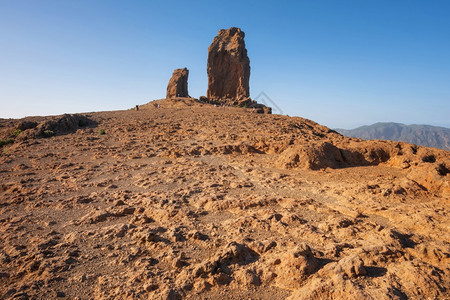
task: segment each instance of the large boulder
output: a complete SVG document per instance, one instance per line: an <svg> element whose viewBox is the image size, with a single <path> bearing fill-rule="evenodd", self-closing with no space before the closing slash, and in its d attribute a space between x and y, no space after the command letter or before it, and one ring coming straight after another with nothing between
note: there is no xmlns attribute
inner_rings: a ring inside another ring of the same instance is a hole
<svg viewBox="0 0 450 300"><path fill-rule="evenodd" d="M320 169L324 169L328 167L333 168L338 168L342 166L344 162L340 149L328 142L324 141L312 141L307 143L301 143L292 145L281 153L277 161L277 166L284 168L293 168L300 167L300 168L316 170Z"/></svg>
<svg viewBox="0 0 450 300"><path fill-rule="evenodd" d="M208 49L208 60L207 64L208 84L207 97L211 100L242 100L248 98L250 94L249 90L250 62L245 45L244 39L245 35L239 28L233 27L227 30L221 29Z"/></svg>
<svg viewBox="0 0 450 300"><path fill-rule="evenodd" d="M167 87L167 91L166 98L187 97L189 97L188 90L188 79L189 71L186 67L181 69L175 69L169 82Z"/></svg>
<svg viewBox="0 0 450 300"><path fill-rule="evenodd" d="M304 284L304 282L310 274L314 273L319 266L318 260L315 258L311 249L308 245L304 243L300 243L297 247L291 250L286 252L278 266L276 282L279 287L286 288L291 288L295 289L298 288Z"/></svg>

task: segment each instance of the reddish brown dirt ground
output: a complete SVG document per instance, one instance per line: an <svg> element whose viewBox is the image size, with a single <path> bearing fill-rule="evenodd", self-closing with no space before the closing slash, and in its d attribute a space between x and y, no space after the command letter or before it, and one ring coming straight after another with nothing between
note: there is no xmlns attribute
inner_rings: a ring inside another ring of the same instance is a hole
<svg viewBox="0 0 450 300"><path fill-rule="evenodd" d="M199 104L190 99L157 100L136 110L93 113L69 116L27 118L37 123L16 135L15 142L2 146L0 158L0 299L288 299L449 299L450 279L449 152L402 143L349 139L306 119L254 113L250 110ZM24 120L0 120L0 134L6 139L23 124Z"/></svg>

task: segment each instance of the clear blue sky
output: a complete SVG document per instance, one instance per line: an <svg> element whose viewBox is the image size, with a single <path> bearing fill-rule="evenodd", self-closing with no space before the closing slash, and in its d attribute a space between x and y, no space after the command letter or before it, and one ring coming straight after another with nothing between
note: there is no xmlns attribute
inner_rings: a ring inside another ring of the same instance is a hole
<svg viewBox="0 0 450 300"><path fill-rule="evenodd" d="M156 99L165 97L166 86L174 68L186 67L190 70L189 91L194 98L206 94L207 84L206 66L208 46L220 28L239 27L246 33L246 43L251 63L250 91L253 98L263 91L287 114L305 117L330 127L352 128L360 125L383 121L450 126L450 0L363 1L359 0L301 1L149 1L77 0L0 0L0 114L2 118L107 110L125 109Z"/></svg>

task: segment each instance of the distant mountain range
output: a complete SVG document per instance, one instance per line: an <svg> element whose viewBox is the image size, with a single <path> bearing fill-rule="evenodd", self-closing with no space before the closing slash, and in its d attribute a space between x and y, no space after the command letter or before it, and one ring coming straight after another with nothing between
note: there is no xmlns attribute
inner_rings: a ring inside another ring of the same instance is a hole
<svg viewBox="0 0 450 300"><path fill-rule="evenodd" d="M450 150L450 130L449 128L426 125L407 125L398 123L389 122L385 123L376 123L372 125L359 127L351 130L341 129L334 129L345 136L372 140L375 139L381 139L398 141L402 141L413 144Z"/></svg>

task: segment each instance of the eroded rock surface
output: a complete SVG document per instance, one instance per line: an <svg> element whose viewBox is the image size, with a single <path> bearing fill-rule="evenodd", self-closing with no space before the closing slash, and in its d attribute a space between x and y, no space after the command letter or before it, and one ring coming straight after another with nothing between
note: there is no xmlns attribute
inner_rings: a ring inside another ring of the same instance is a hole
<svg viewBox="0 0 450 300"><path fill-rule="evenodd" d="M207 65L208 83L207 97L211 100L242 100L250 97L249 89L250 67L250 62L245 45L244 39L245 35L239 28L233 27L227 30L221 29L208 49L208 61Z"/></svg>
<svg viewBox="0 0 450 300"><path fill-rule="evenodd" d="M142 105L139 110L92 113L88 115L29 118L22 120L0 120L0 138L17 135L13 143L1 146L0 158L0 299L52 299L64 296L68 299L264 299L433 299L448 299L450 288L449 152L397 142L360 140L345 137L310 120L277 115L257 114L245 109L216 107L187 98L176 98ZM19 139L22 135L44 129L56 132L45 139L31 133L27 139ZM90 124L79 124L86 117Z"/></svg>
<svg viewBox="0 0 450 300"><path fill-rule="evenodd" d="M188 90L188 79L189 71L186 67L181 69L175 69L170 80L169 81L167 88L166 98L168 99L178 97L189 97Z"/></svg>

